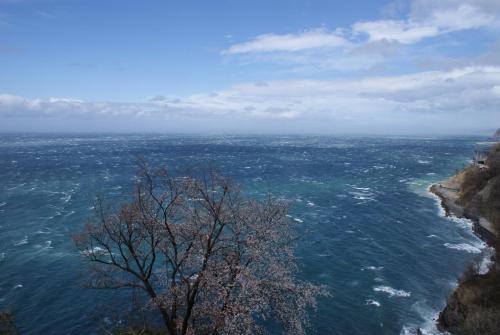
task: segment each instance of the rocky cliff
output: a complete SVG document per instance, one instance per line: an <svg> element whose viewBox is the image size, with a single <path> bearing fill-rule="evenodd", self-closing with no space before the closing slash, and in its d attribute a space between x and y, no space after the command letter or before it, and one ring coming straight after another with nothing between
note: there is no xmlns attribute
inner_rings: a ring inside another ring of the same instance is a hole
<svg viewBox="0 0 500 335"><path fill-rule="evenodd" d="M495 250L488 273L480 272L478 264L471 264L460 280L458 286L449 299L446 306L439 316L438 323L438 328L443 331L447 331L455 335L500 335L500 144L492 148L489 159L489 165L486 169L475 166L468 167L448 181L433 186L430 190L442 198L443 206L449 215L453 215L466 217L474 221L474 230Z"/></svg>

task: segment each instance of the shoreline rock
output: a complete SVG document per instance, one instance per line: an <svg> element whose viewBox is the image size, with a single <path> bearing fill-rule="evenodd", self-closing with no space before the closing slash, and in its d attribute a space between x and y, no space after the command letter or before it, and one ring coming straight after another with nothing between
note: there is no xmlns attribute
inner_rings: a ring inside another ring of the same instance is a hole
<svg viewBox="0 0 500 335"><path fill-rule="evenodd" d="M478 211L474 209L464 207L456 203L459 197L459 187L454 188L449 186L455 176L445 181L437 184L430 185L429 191L436 195L441 201L441 206L444 210L447 217L452 216L459 218L465 218L471 220L473 223L473 229L474 233L491 247L495 247L499 236L492 223L484 217L477 215Z"/></svg>
<svg viewBox="0 0 500 335"><path fill-rule="evenodd" d="M437 322L437 328L441 331L448 331L454 334L457 329L470 327L470 319L478 318L477 306L479 301L487 301L491 299L492 293L491 294L492 281L497 281L498 272L492 268L485 274L481 275L474 271L472 266L465 270L458 286L454 290L452 294L448 299L445 307L439 314ZM497 254L499 251L498 244L499 236L492 223L485 218L479 215L480 211L476 202L471 202L466 207L456 202L460 199L461 174L460 173L444 181L430 186L429 191L436 195L440 200L440 205L444 210L446 216L452 216L460 218L466 218L472 221L473 225L473 232L489 246L495 248Z"/></svg>

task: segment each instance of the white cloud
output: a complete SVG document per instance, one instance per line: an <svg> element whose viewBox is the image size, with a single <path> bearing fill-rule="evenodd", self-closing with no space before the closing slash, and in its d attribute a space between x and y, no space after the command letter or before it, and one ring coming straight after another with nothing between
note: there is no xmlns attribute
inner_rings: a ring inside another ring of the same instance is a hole
<svg viewBox="0 0 500 335"><path fill-rule="evenodd" d="M27 99L18 96L0 95L0 118L24 117L30 118L95 119L135 119L139 125L142 120L168 120L234 120L233 129L244 126L246 121L275 120L310 122L318 122L324 125L343 122L353 126L367 123L377 125L381 129L404 125L421 125L434 126L441 121L445 127L479 127L499 120L500 97L497 90L500 85L500 67L468 67L447 71L434 71L396 76L367 77L363 79L315 80L289 80L260 83L243 83L219 92L193 95L186 98L137 103L84 102L72 99Z"/></svg>
<svg viewBox="0 0 500 335"><path fill-rule="evenodd" d="M285 34L281 35L275 34L268 34L260 35L250 41L233 45L221 53L226 54L235 54L275 52L283 52L281 51L292 52L320 48L331 48L345 46L350 43L344 38L339 31L331 32L325 29L320 28L303 32L296 34Z"/></svg>
<svg viewBox="0 0 500 335"><path fill-rule="evenodd" d="M355 33L364 33L368 35L370 41L376 41L383 40L396 41L403 44L412 44L420 41L423 39L458 31L488 27L497 27L500 22L499 11L488 12L485 7L474 3L474 0L470 4L456 1L435 1L429 4L429 1L424 0L422 1L414 1L414 7L408 19L404 20L385 20L361 22L355 23L352 28Z"/></svg>
<svg viewBox="0 0 500 335"><path fill-rule="evenodd" d="M320 70L330 69L340 71L369 70L384 64L390 64L399 50L429 38L472 29L500 29L500 1L486 0L465 1L451 0L414 0L409 7L409 11L406 16L400 19L388 19L357 22L346 28L337 28L332 31L325 28L316 29L294 34L277 34L271 33L260 35L248 41L234 44L221 52L225 56L236 56L245 63L268 62L294 65L301 69L309 70L313 69ZM381 52L383 47L391 51L372 54L356 52L372 45L377 45Z"/></svg>
<svg viewBox="0 0 500 335"><path fill-rule="evenodd" d="M366 33L369 37L369 41L380 41L385 40L398 42L404 44L411 44L419 41L424 38L438 35L439 31L439 28L431 25L427 26L419 25L404 21L388 20L376 21L360 22L353 25L353 31L356 33Z"/></svg>

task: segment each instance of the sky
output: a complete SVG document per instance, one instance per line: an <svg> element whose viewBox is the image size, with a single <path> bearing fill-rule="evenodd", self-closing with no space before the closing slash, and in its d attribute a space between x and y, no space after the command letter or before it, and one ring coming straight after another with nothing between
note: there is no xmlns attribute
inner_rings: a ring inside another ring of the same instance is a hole
<svg viewBox="0 0 500 335"><path fill-rule="evenodd" d="M249 134L380 134L401 135L480 134L500 127L500 0L472 0L318 1L292 0L213 1L49 0L0 0L0 132L143 132Z"/></svg>

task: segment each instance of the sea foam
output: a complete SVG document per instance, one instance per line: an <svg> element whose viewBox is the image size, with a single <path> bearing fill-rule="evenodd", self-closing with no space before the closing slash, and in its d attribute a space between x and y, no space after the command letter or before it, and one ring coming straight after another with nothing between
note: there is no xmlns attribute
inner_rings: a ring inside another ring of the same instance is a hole
<svg viewBox="0 0 500 335"><path fill-rule="evenodd" d="M382 306L381 305L380 302L376 301L377 300L367 299L365 302L366 305L372 305L378 307Z"/></svg>
<svg viewBox="0 0 500 335"><path fill-rule="evenodd" d="M409 292L402 290L395 289L389 286L376 286L372 289L376 292L382 292L386 293L391 297L395 297L393 296L400 297L409 297L411 296L411 292Z"/></svg>
<svg viewBox="0 0 500 335"><path fill-rule="evenodd" d="M28 244L28 236L25 236L23 239L15 243L14 242L14 246L19 246L23 245Z"/></svg>
<svg viewBox="0 0 500 335"><path fill-rule="evenodd" d="M476 254L481 253L481 249L477 247L470 244L464 243L453 244L451 243L444 243L444 246L450 249L465 251L469 253L472 253Z"/></svg>

